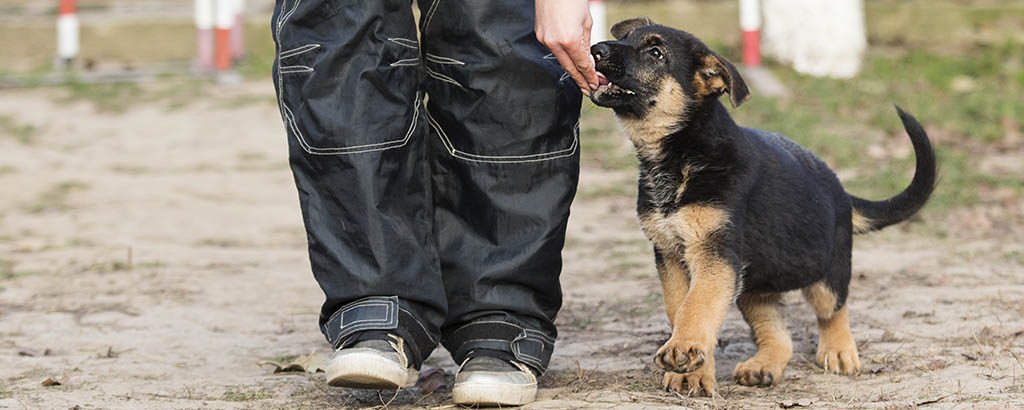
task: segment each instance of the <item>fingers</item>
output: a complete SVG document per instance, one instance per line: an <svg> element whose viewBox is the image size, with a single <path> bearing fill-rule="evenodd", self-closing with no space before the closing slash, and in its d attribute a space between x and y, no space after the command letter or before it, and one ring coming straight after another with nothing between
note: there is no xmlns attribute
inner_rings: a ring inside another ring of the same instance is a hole
<svg viewBox="0 0 1024 410"><path fill-rule="evenodd" d="M581 75L592 90L598 88L598 80L594 66L594 61L592 56L589 51L589 47L581 43L572 49L568 50L569 57L573 60L574 66ZM589 46L589 35L585 34L583 39Z"/></svg>
<svg viewBox="0 0 1024 410"><path fill-rule="evenodd" d="M549 46L549 47L559 63L573 79L585 95L589 96L592 89L597 87L591 87L577 68L576 64L564 49L560 47L553 47Z"/></svg>

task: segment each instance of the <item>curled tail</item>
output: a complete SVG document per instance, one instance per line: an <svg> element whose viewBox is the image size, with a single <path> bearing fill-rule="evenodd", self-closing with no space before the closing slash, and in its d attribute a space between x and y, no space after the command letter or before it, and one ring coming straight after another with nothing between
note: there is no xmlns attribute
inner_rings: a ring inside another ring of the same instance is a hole
<svg viewBox="0 0 1024 410"><path fill-rule="evenodd" d="M916 155L916 170L910 185L897 195L888 199L880 201L871 201L848 194L851 200L853 208L852 220L854 233L864 233L884 228L902 221L910 217L923 207L933 192L936 183L937 173L937 166L935 154L927 135L918 121L896 105L896 109L911 140Z"/></svg>

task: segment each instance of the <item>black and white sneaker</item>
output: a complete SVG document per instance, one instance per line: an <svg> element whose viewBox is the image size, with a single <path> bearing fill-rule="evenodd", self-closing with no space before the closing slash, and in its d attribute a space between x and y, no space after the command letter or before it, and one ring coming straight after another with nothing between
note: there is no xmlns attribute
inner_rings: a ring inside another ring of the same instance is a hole
<svg viewBox="0 0 1024 410"><path fill-rule="evenodd" d="M520 363L487 356L478 356L467 359L460 368L456 376L453 392L453 401L458 405L481 406L518 406L535 401L537 389L537 378L526 365Z"/></svg>
<svg viewBox="0 0 1024 410"><path fill-rule="evenodd" d="M367 389L394 389L410 387L416 384L418 377L418 372L410 366L402 337L388 334L388 339L373 339L360 341L351 346L335 352L326 370L328 384L332 386Z"/></svg>

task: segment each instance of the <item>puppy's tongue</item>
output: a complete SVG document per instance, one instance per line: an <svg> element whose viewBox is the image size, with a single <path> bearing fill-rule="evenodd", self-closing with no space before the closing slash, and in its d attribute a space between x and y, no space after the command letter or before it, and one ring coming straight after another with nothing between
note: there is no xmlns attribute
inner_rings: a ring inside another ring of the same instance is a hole
<svg viewBox="0 0 1024 410"><path fill-rule="evenodd" d="M596 72L599 82L599 86L601 86L606 85L610 83L606 76L599 71Z"/></svg>

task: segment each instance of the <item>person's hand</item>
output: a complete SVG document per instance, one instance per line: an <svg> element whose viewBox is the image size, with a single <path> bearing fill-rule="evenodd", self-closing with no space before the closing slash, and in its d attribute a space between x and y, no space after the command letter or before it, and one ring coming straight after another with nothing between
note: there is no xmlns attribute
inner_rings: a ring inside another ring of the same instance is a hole
<svg viewBox="0 0 1024 410"><path fill-rule="evenodd" d="M589 0L535 0L536 17L535 22L535 30L538 40L550 50L560 64L575 81L586 96L598 87L598 78L594 67L595 63L590 52L590 34L593 23L589 10Z"/></svg>

